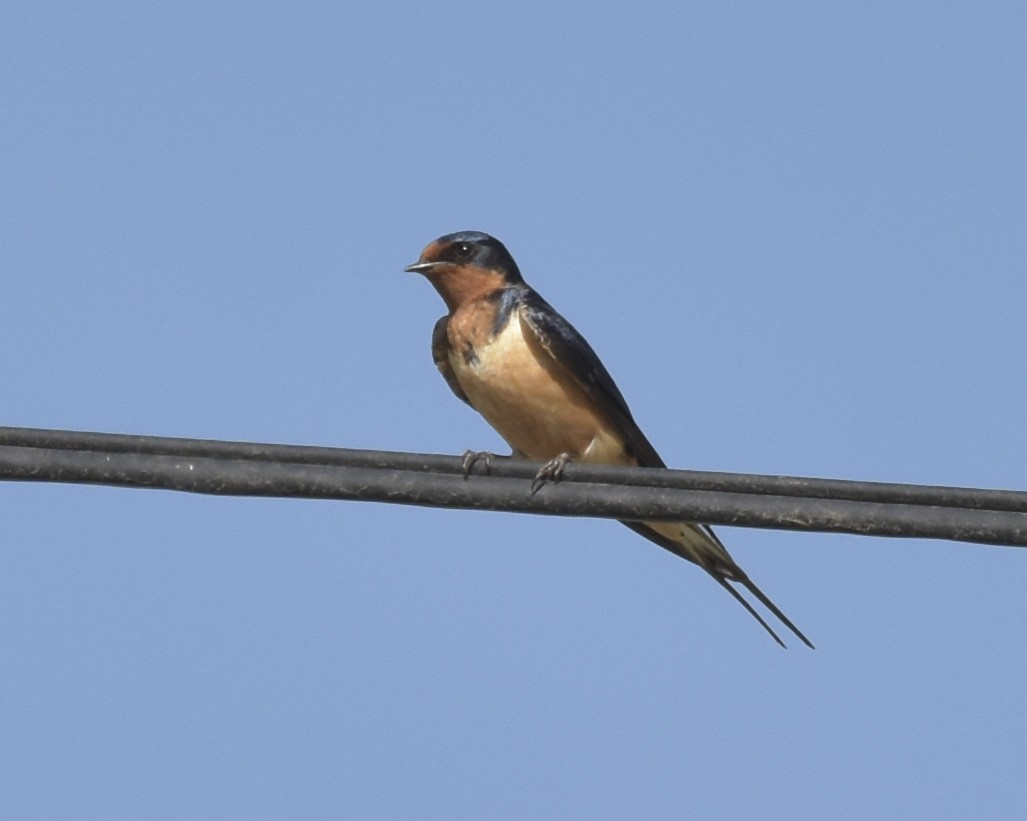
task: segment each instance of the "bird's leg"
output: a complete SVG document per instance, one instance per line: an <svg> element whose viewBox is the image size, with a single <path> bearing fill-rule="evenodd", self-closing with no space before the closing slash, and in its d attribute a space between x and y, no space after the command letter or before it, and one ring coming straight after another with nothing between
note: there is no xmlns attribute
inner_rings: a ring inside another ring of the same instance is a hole
<svg viewBox="0 0 1027 821"><path fill-rule="evenodd" d="M465 480L469 477L474 466L480 461L484 464L485 475L489 475L492 461L494 454L487 451L474 451L469 449L464 452L462 460L463 476Z"/></svg>
<svg viewBox="0 0 1027 821"><path fill-rule="evenodd" d="M536 475L531 484L531 494L533 495L544 486L548 482L558 483L563 477L564 470L566 466L572 459L571 454L564 452L545 463Z"/></svg>

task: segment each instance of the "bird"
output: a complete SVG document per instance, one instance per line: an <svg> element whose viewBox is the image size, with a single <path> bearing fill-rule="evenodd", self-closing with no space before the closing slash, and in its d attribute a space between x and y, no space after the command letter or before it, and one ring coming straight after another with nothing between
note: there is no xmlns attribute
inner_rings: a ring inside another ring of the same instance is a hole
<svg viewBox="0 0 1027 821"><path fill-rule="evenodd" d="M463 231L440 236L425 247L418 260L404 271L423 275L439 294L449 311L434 324L431 343L432 359L453 393L483 416L512 449L514 458L544 463L531 487L533 492L549 481L558 481L568 461L659 468L667 466L637 424L620 390L592 347L570 323L526 283L512 255L497 238L479 231ZM810 649L814 645L744 572L708 525L693 522L623 521L628 528L675 555L699 566L732 595L781 647L787 645L738 588L746 590Z"/></svg>

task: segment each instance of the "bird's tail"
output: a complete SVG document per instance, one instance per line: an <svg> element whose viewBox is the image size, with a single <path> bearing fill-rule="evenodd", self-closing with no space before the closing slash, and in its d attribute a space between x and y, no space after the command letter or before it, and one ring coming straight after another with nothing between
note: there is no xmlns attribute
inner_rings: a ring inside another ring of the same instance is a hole
<svg viewBox="0 0 1027 821"><path fill-rule="evenodd" d="M808 647L813 648L813 644L773 602L764 594L732 558L720 540L708 526L692 523L664 522L622 522L629 528L674 554L698 565L705 570L752 615L755 620L784 648L784 643L775 631L733 584L741 585Z"/></svg>

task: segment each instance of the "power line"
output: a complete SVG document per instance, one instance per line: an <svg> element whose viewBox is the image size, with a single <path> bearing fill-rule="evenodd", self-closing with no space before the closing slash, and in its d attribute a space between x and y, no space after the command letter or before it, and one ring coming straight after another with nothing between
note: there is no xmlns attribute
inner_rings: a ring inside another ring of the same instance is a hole
<svg viewBox="0 0 1027 821"><path fill-rule="evenodd" d="M923 537L1001 545L1027 546L1027 496L1025 492L770 476L570 464L562 482L531 495L527 488L539 465L498 457L492 460L488 478L476 474L465 481L461 457L453 456L21 428L0 427L0 480L80 483L174 490L210 494L375 501L426 506L636 520L692 520L714 524L901 537Z"/></svg>

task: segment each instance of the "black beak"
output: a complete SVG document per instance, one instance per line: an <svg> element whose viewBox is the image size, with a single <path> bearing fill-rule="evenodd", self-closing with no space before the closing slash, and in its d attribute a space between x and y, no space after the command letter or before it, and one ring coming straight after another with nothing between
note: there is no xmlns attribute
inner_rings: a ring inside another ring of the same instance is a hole
<svg viewBox="0 0 1027 821"><path fill-rule="evenodd" d="M438 262L419 262L408 266L403 270L407 272L425 274L429 273L434 268L441 264Z"/></svg>

